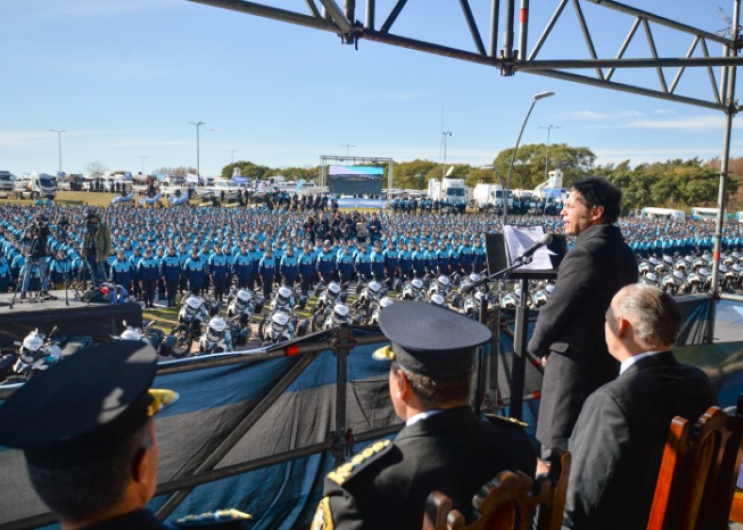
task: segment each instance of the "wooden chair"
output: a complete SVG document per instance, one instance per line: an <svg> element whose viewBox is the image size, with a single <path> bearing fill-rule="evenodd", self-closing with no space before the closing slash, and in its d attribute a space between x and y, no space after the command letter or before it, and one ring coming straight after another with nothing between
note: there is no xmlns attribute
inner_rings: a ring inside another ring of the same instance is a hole
<svg viewBox="0 0 743 530"><path fill-rule="evenodd" d="M570 468L571 457L568 451L555 451L551 460L549 475L537 477L536 481L520 472L503 471L494 479L485 484L473 499L475 518L470 525L466 525L464 515L452 507L452 501L443 493L434 490L428 498L424 518L423 530L530 530L538 507L537 530L559 530L561 526Z"/></svg>
<svg viewBox="0 0 743 530"><path fill-rule="evenodd" d="M688 421L676 416L672 421L665 448L658 478L647 530L726 530L742 455L741 439L743 432L743 395L738 400L737 412L731 417L718 407L712 407L691 427Z"/></svg>

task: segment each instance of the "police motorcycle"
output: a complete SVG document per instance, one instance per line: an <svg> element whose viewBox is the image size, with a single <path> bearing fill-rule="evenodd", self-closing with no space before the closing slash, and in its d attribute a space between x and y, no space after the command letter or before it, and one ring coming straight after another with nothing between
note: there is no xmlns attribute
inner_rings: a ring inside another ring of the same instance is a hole
<svg viewBox="0 0 743 530"><path fill-rule="evenodd" d="M344 302L340 301L333 306L327 306L321 311L314 314L311 321L311 331L329 330L342 325L348 325L351 321L351 315L348 307Z"/></svg>
<svg viewBox="0 0 743 530"><path fill-rule="evenodd" d="M236 316L241 326L247 326L252 320L255 315L261 313L263 308L264 300L257 300L255 295L249 289L241 289L237 290L233 289L228 298L227 316L231 319Z"/></svg>
<svg viewBox="0 0 743 530"><path fill-rule="evenodd" d="M674 295L678 294L681 285L685 283L686 276L681 270L673 270L661 278L660 287L663 291L673 296Z"/></svg>
<svg viewBox="0 0 743 530"><path fill-rule="evenodd" d="M368 320L371 314L371 309L374 304L378 304L380 300L388 294L388 289L384 284L373 278L362 290L357 299L353 304L353 308L357 315L361 315L361 321L365 321Z"/></svg>
<svg viewBox="0 0 743 530"><path fill-rule="evenodd" d="M204 355L216 353L224 353L232 351L233 347L233 339L231 331L227 321L219 315L214 315L209 321L199 339L197 355Z"/></svg>
<svg viewBox="0 0 743 530"><path fill-rule="evenodd" d="M321 290L316 302L315 308L313 310L313 314L328 307L332 307L340 301L346 301L347 293L341 284L332 280L327 286Z"/></svg>
<svg viewBox="0 0 743 530"><path fill-rule="evenodd" d="M153 320L148 322L141 328L129 325L126 321L123 321L124 330L117 336L111 336L115 340L129 340L140 341L151 346L161 355L167 356L171 355L172 339L169 341L165 341L165 335L163 331L154 327L157 321Z"/></svg>
<svg viewBox="0 0 743 530"><path fill-rule="evenodd" d="M259 325L258 334L263 345L268 344L274 344L294 339L296 337L300 337L305 336L309 322L305 320L300 323L297 315L286 308L279 308L270 314L265 316Z"/></svg>
<svg viewBox="0 0 743 530"><path fill-rule="evenodd" d="M429 287L428 294L429 298L435 293L439 293L445 298L449 296L453 292L454 286L449 276L442 274L437 277L435 282L432 281Z"/></svg>
<svg viewBox="0 0 743 530"><path fill-rule="evenodd" d="M366 324L378 326L381 312L386 308L392 305L395 302L390 298L386 296L381 298L378 303L373 303L370 309L370 315Z"/></svg>
<svg viewBox="0 0 743 530"><path fill-rule="evenodd" d="M291 312L298 308L303 310L306 305L307 298L299 293L295 290L283 284L276 292L271 301L270 308L271 312L274 312L280 309Z"/></svg>
<svg viewBox="0 0 743 530"><path fill-rule="evenodd" d="M61 347L62 343L56 338L58 329L54 327L47 337L36 329L27 335L22 342L17 342L13 344L19 348L16 353L4 355L0 360L0 376L5 376L2 384L14 384L28 381L35 373L45 370L60 361L63 355Z"/></svg>
<svg viewBox="0 0 743 530"><path fill-rule="evenodd" d="M407 300L414 300L421 301L425 299L425 287L424 283L422 279L417 277L405 283L402 290L402 299Z"/></svg>
<svg viewBox="0 0 743 530"><path fill-rule="evenodd" d="M171 355L176 358L181 358L190 354L193 343L199 341L201 334L202 325L206 323L210 316L216 315L219 310L219 305L211 302L206 302L200 297L191 294L186 297L182 304L178 317L179 322L173 326L170 336L175 337L172 339L167 339L171 345Z"/></svg>

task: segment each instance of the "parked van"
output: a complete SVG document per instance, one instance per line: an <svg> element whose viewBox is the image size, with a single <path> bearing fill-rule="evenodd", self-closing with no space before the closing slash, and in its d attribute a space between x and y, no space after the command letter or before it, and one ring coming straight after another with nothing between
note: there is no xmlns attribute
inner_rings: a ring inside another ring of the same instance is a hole
<svg viewBox="0 0 743 530"><path fill-rule="evenodd" d="M642 209L641 213L643 218L653 219L656 218L665 218L677 222L686 222L686 215L684 211L680 210L665 208L647 207Z"/></svg>
<svg viewBox="0 0 743 530"><path fill-rule="evenodd" d="M56 177L48 174L43 174L32 173L26 174L16 180L13 193L16 198L29 198L34 199L43 198L56 199L57 187L57 182Z"/></svg>
<svg viewBox="0 0 743 530"><path fill-rule="evenodd" d="M0 170L0 193L4 193L7 194L13 191L17 177L8 171Z"/></svg>

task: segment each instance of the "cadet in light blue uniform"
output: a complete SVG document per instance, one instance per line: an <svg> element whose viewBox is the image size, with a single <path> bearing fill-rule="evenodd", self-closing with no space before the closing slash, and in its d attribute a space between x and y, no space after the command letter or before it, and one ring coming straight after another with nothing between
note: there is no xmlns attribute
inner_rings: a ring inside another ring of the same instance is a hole
<svg viewBox="0 0 743 530"><path fill-rule="evenodd" d="M143 299L145 303L145 308L154 308L154 298L159 269L159 264L157 259L152 256L152 252L150 248L146 248L144 252L144 257L138 262L137 271L141 285Z"/></svg>
<svg viewBox="0 0 743 530"><path fill-rule="evenodd" d="M175 252L175 248L172 246L168 248L168 252L160 261L160 268L159 273L161 278L165 285L167 301L167 307L174 307L176 295L179 287L180 278L182 274L181 259Z"/></svg>
<svg viewBox="0 0 743 530"><path fill-rule="evenodd" d="M315 272L315 256L313 252L311 243L307 242L302 252L298 257L298 262L299 272L301 276L301 287L302 293L306 295L311 286Z"/></svg>
<svg viewBox="0 0 743 530"><path fill-rule="evenodd" d="M235 255L232 262L232 270L233 274L237 279L238 288L249 288L250 285L254 267L254 259L248 251L248 245L244 243L241 246L240 252Z"/></svg>
<svg viewBox="0 0 743 530"><path fill-rule="evenodd" d="M293 287L298 275L298 258L294 254L293 246L290 244L287 248L285 253L280 260L280 271L283 284L289 287Z"/></svg>
<svg viewBox="0 0 743 530"><path fill-rule="evenodd" d="M358 250L355 256L355 268L357 276L360 281L367 281L371 278L372 272L371 256L367 252L367 248L365 243L359 241L358 246Z"/></svg>
<svg viewBox="0 0 743 530"><path fill-rule="evenodd" d="M413 270L414 266L413 261L413 252L409 249L407 243L403 240L400 244L400 250L398 251L399 265L400 270L404 278L410 280L413 278Z"/></svg>
<svg viewBox="0 0 743 530"><path fill-rule="evenodd" d="M388 243L388 247L382 252L385 259L385 265L386 277L390 279L398 277L399 273L398 271L399 263L399 253L395 246L394 240L390 239Z"/></svg>
<svg viewBox="0 0 743 530"><path fill-rule="evenodd" d="M486 256L486 252L482 245L482 241L479 235L475 241L475 246L473 249L473 271L479 274L484 270L485 266Z"/></svg>
<svg viewBox="0 0 743 530"><path fill-rule="evenodd" d="M277 267L276 261L272 254L272 250L270 245L267 245L264 255L261 259L258 266L259 272L263 287L264 297L266 300L270 299L272 292L272 287Z"/></svg>
<svg viewBox="0 0 743 530"><path fill-rule="evenodd" d="M111 264L108 277L115 284L122 285L127 291L131 290L131 286L133 275L132 265L131 261L126 259L124 250L120 248L117 252L117 259Z"/></svg>
<svg viewBox="0 0 743 530"><path fill-rule="evenodd" d="M373 248L370 255L372 274L378 281L383 281L385 277L385 257L381 245L381 241L378 239L374 241Z"/></svg>
<svg viewBox="0 0 743 530"><path fill-rule="evenodd" d="M336 254L332 252L330 241L326 240L322 251L317 258L317 271L319 275L326 284L330 283L332 281L332 277L336 264Z"/></svg>
<svg viewBox="0 0 743 530"><path fill-rule="evenodd" d="M199 296L203 288L205 273L206 275L206 264L199 254L198 249L194 246L191 256L184 262L183 269L183 274L187 277L189 290L194 295Z"/></svg>
<svg viewBox="0 0 743 530"><path fill-rule="evenodd" d="M219 244L214 244L214 251L211 255L208 262L208 271L212 279L214 290L214 296L219 302L223 301L223 297L226 289L228 273L231 266L231 259L223 253Z"/></svg>
<svg viewBox="0 0 743 530"><path fill-rule="evenodd" d="M0 293L8 293L12 279L12 274L10 266L5 256L0 255Z"/></svg>
<svg viewBox="0 0 743 530"><path fill-rule="evenodd" d="M352 279L354 266L354 259L352 254L345 241L337 254L336 263L336 268L338 269L340 281L343 283L350 281Z"/></svg>

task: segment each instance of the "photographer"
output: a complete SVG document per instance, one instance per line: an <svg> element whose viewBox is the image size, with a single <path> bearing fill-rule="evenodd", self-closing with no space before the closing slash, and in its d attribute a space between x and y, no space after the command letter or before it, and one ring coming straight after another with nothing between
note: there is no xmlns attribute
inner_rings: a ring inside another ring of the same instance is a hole
<svg viewBox="0 0 743 530"><path fill-rule="evenodd" d="M107 277L106 268L107 259L112 251L111 235L109 229L101 220L98 214L94 212L90 212L87 216L86 223L86 230L81 251L81 255L85 257L90 267L93 288L97 289L101 282L105 281Z"/></svg>
<svg viewBox="0 0 743 530"><path fill-rule="evenodd" d="M22 240L26 248L24 274L23 273L21 300L25 298L28 291L34 267L34 265L38 266L41 282L41 298L50 298L48 291L48 285L47 262L48 253L47 242L50 232L48 225L48 219L42 214L36 214L30 224L25 228L22 236Z"/></svg>

